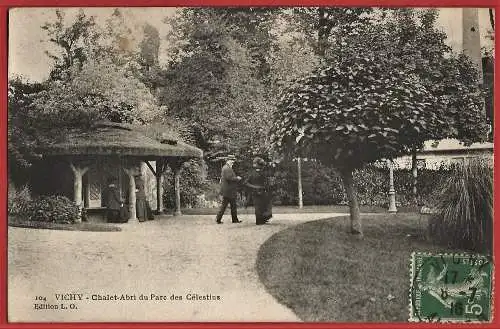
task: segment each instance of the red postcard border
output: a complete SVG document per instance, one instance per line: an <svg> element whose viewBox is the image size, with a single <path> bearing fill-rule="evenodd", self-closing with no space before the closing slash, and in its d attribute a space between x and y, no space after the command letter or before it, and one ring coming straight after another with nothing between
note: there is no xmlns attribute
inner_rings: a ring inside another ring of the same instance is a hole
<svg viewBox="0 0 500 329"><path fill-rule="evenodd" d="M0 329L7 328L41 328L45 329L88 328L129 329L136 328L157 329L161 328L204 329L235 328L234 327L253 329L275 328L279 329L312 328L322 329L331 328L434 328L500 328L500 311L498 305L498 290L500 279L499 271L494 272L494 318L492 323L486 324L386 323L273 323L214 322L202 323L189 322L177 323L154 323L150 322L136 323L7 323L7 316L7 200L7 102L8 80L8 9L15 7L150 7L201 6L360 6L393 7L485 7L500 9L500 4L495 0L353 0L339 0L335 1L321 0L214 0L207 1L199 0L176 0L172 1L152 0L35 0L3 0L0 4L0 136L4 136L0 143L0 223ZM495 152L494 173L494 191L500 189L500 165ZM500 243L496 238L494 244L494 263L497 264ZM495 74L495 96L497 96L500 79L498 74ZM500 209L500 198L495 192L494 209ZM500 237L500 225L496 224L494 228L494 237ZM500 133L497 128L494 133L495 146L500 140ZM495 115L495 125L498 129L500 122L500 118ZM499 51L496 45L494 57L498 57ZM498 112L498 105L495 101L495 114ZM498 63L495 63L495 72L498 68ZM499 19L495 18L498 27Z"/></svg>

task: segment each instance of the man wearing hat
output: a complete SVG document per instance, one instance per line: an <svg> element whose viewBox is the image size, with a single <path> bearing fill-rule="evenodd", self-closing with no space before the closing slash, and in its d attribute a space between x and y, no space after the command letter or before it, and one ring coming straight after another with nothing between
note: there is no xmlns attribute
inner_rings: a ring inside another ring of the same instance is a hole
<svg viewBox="0 0 500 329"><path fill-rule="evenodd" d="M237 216L237 208L236 201L238 184L241 180L241 177L236 175L232 167L236 159L234 155L229 155L226 160L226 164L222 167L220 184L221 184L222 203L218 213L216 219L217 224L222 224L222 217L229 203L231 207L231 211L232 223L241 223Z"/></svg>

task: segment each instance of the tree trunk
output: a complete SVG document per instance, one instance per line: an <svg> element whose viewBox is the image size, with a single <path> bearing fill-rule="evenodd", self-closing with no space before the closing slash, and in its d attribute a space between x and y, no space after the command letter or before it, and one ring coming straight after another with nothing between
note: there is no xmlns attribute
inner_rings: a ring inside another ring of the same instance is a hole
<svg viewBox="0 0 500 329"><path fill-rule="evenodd" d="M416 147L413 147L412 150L412 191L413 201L416 206L418 204L417 197L417 187L418 177L417 158L417 151Z"/></svg>
<svg viewBox="0 0 500 329"><path fill-rule="evenodd" d="M356 190L354 183L353 176L353 171L349 169L345 169L341 171L341 174L343 182L347 195L349 203L350 214L351 232L353 234L357 234L362 235L362 229L359 204L357 199Z"/></svg>
<svg viewBox="0 0 500 329"><path fill-rule="evenodd" d="M327 39L325 33L325 24L326 21L325 16L325 9L320 7L319 9L318 7L318 53L320 57L324 57L326 48L326 43Z"/></svg>

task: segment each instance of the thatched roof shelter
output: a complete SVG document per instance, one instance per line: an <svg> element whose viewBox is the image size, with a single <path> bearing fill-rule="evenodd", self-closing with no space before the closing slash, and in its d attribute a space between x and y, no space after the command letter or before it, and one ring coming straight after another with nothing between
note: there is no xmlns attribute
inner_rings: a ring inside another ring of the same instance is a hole
<svg viewBox="0 0 500 329"><path fill-rule="evenodd" d="M102 182L97 179L90 168L97 169L104 162L108 161L112 162L118 159L126 159L115 164L116 168L126 174L128 178L128 193L130 220L136 221L136 187L135 178L140 172L142 164L147 165L156 178L157 213L161 213L163 209L162 192L163 187L162 176L167 166L172 169L174 176L174 185L176 209L175 214L181 214L180 205L180 175L182 164L190 159L203 157L202 150L183 142L171 126L163 128L157 124L151 127L109 122L99 122L89 129L75 130L63 135L40 149L43 156L50 159L54 157L63 158L68 162L73 174L73 184L74 202L80 207L90 203L91 199L101 204L101 194ZM87 180L82 178L87 174ZM92 174L89 179L88 171Z"/></svg>
<svg viewBox="0 0 500 329"><path fill-rule="evenodd" d="M61 140L55 141L43 148L44 155L111 155L134 156L152 159L162 157L201 158L203 154L202 150L183 142L173 134L166 131L163 137L159 136L152 137L147 132L147 126L136 126L128 124L101 122L92 127L90 130L79 131L75 131L63 136Z"/></svg>

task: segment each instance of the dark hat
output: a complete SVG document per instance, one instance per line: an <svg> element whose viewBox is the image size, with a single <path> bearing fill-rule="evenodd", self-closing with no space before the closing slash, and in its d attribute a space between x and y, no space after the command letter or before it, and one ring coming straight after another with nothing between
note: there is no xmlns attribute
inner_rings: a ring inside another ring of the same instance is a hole
<svg viewBox="0 0 500 329"><path fill-rule="evenodd" d="M264 167L266 164L265 160L259 157L255 157L253 160L253 166L258 167Z"/></svg>

